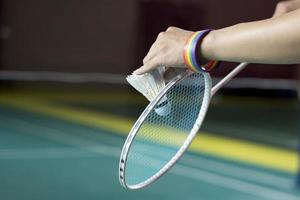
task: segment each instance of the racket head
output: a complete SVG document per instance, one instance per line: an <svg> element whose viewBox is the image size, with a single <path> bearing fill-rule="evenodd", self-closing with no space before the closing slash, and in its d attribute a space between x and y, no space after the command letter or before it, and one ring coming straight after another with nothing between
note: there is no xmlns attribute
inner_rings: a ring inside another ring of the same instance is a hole
<svg viewBox="0 0 300 200"><path fill-rule="evenodd" d="M188 148L200 127L205 117L209 104L211 96L211 79L208 73L195 74L189 71L186 71L172 79L153 101L151 101L133 126L124 144L121 154L119 165L119 180L122 186L128 189L139 189L147 186L155 181L168 171L178 160ZM171 113L166 116L160 116L155 112L155 108L161 99L167 97L171 107ZM159 158L161 152L165 152L164 159Z"/></svg>

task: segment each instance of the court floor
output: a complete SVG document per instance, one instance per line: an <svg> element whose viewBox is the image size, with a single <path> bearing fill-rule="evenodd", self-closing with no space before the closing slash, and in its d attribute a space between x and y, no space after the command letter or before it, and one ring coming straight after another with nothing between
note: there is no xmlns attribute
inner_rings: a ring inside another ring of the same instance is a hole
<svg viewBox="0 0 300 200"><path fill-rule="evenodd" d="M225 112L232 109L232 101L237 102L237 98L217 99L212 106L205 126L198 135L190 150L170 172L156 183L140 191L129 191L122 188L118 181L118 166L119 156L125 137L134 121L146 103L142 97L120 92L121 93L86 91L81 93L69 91L14 90L10 91L1 90L0 95L0 199L12 200L19 199L29 200L38 199L98 199L160 199L213 200L217 199L244 200L300 200L300 189L295 187L294 182L297 170L297 154L295 149L296 139L295 131L292 127L296 126L295 102L271 100L264 106L261 99L251 99L256 102L255 106L261 106L269 111L274 110L273 116L263 116L264 109L256 113L248 100L239 99L240 104L235 106L234 112ZM251 114L243 118L239 116L244 109ZM251 121L245 122L251 116L257 118L256 122ZM228 113L231 116L224 119L224 113ZM273 126L265 121L272 120ZM276 116L277 112L284 113L280 115ZM233 120L236 125L230 124ZM218 101L224 102L219 105Z"/></svg>

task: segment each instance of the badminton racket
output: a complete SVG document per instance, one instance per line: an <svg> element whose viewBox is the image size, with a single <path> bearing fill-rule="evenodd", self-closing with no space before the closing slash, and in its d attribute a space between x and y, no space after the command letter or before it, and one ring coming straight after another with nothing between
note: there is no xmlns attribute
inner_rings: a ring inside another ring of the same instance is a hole
<svg viewBox="0 0 300 200"><path fill-rule="evenodd" d="M169 170L178 161L181 156L185 153L203 122L212 96L242 70L249 64L247 63L242 63L235 68L213 87L209 73L194 73L190 71L186 71L173 78L166 86L146 108L133 126L125 142L121 153L119 167L119 180L122 186L128 189L139 189L147 186L157 180ZM155 112L155 108L163 97L167 99L171 106L170 114L164 116L159 115Z"/></svg>

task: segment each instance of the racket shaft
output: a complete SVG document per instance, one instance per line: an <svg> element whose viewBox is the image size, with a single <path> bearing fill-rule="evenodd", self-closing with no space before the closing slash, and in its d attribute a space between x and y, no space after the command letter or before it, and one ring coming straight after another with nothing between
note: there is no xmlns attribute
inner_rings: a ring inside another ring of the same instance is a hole
<svg viewBox="0 0 300 200"><path fill-rule="evenodd" d="M211 96L212 96L221 88L226 84L235 76L241 71L249 64L247 63L242 63L240 64L226 76L213 87L211 91Z"/></svg>

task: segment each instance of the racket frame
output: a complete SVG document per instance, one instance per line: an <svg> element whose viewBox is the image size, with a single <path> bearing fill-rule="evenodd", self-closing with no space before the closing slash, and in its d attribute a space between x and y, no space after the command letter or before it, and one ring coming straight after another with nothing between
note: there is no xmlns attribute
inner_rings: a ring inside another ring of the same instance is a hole
<svg viewBox="0 0 300 200"><path fill-rule="evenodd" d="M172 158L157 172L152 176L146 180L140 183L133 185L128 185L126 182L126 164L129 151L133 141L143 123L148 115L155 107L171 88L176 84L182 81L187 77L192 75L194 73L188 70L187 70L172 79L153 101L150 102L150 103L143 112L133 126L125 142L122 150L120 159L119 164L119 180L121 185L127 189L131 189L133 190L142 188L147 186L159 178L174 166L178 159L180 159L187 149L196 135L205 117L209 104L211 97L211 80L210 75L206 72L201 75L203 75L205 88L201 106L200 111L194 125L186 139L183 144Z"/></svg>
<svg viewBox="0 0 300 200"><path fill-rule="evenodd" d="M235 76L246 67L249 63L243 62L245 63L241 63L236 67L228 74L221 80L216 84L213 87L211 91L211 96L215 96L213 95L217 93L216 92L226 84Z"/></svg>

